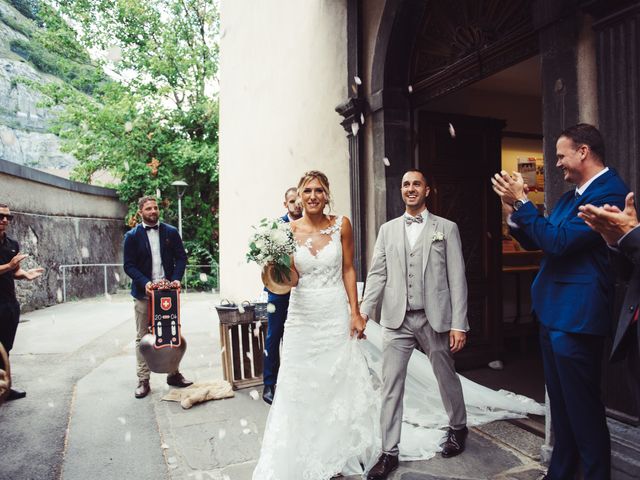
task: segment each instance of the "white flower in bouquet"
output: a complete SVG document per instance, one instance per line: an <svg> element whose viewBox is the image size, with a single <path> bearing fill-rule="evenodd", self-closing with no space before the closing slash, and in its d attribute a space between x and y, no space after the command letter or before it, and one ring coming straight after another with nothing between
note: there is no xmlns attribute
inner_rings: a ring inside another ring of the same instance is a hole
<svg viewBox="0 0 640 480"><path fill-rule="evenodd" d="M274 264L276 275L281 279L285 277L290 280L291 257L295 251L296 247L294 237L289 225L279 218L275 219L265 219L261 220L258 225L253 226L254 232L250 238L249 243L249 251L246 256L248 262L253 261L262 267L264 267L270 263Z"/></svg>

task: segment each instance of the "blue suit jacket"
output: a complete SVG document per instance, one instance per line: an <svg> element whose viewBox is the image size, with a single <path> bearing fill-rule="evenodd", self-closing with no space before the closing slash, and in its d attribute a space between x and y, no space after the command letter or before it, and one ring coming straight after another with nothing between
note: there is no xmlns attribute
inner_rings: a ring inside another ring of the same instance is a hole
<svg viewBox="0 0 640 480"><path fill-rule="evenodd" d="M264 290L268 292L268 301L271 302L275 301L277 302L287 300L287 302L290 296L290 293L284 294L276 294L272 292L270 292L265 286ZM280 217L285 223L289 223L290 221L287 213L284 216Z"/></svg>
<svg viewBox="0 0 640 480"><path fill-rule="evenodd" d="M131 295L136 298L141 300L146 298L145 285L152 280L152 264L151 249L144 225L140 224L125 234L124 241L124 270L132 280ZM166 279L170 281L182 279L187 261L187 256L181 239L177 229L167 224L159 223L159 230L161 259Z"/></svg>
<svg viewBox="0 0 640 480"><path fill-rule="evenodd" d="M576 198L574 189L561 196L550 216L546 218L539 214L533 202L528 202L511 215L511 220L521 228L511 230L512 234L526 250L542 250L545 254L540 270L531 287L532 308L541 323L551 329L574 333L605 335L610 333L614 278L610 265L607 247L600 235L589 228L577 215L579 206L589 203L598 206L609 204L623 208L628 188L614 170L610 170L595 180L580 197Z"/></svg>

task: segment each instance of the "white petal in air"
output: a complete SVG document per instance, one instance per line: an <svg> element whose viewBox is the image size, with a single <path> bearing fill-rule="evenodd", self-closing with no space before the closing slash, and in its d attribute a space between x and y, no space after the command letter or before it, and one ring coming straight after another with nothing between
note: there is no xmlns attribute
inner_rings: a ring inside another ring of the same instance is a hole
<svg viewBox="0 0 640 480"><path fill-rule="evenodd" d="M205 282L208 280L208 277L206 273L202 273L199 275L200 281Z"/></svg>
<svg viewBox="0 0 640 480"><path fill-rule="evenodd" d="M87 247L82 247L81 250L81 254L83 258L88 258L89 256L89 251Z"/></svg>
<svg viewBox="0 0 640 480"><path fill-rule="evenodd" d="M357 122L352 122L351 127L352 132L353 136L357 136L360 126Z"/></svg>
<svg viewBox="0 0 640 480"><path fill-rule="evenodd" d="M107 50L107 54L106 55L108 60L115 63L119 62L122 58L122 51L120 47L116 46L112 46Z"/></svg>
<svg viewBox="0 0 640 480"><path fill-rule="evenodd" d="M360 122L363 126L365 122L365 118L363 113L361 113L360 118Z"/></svg>
<svg viewBox="0 0 640 480"><path fill-rule="evenodd" d="M126 423L126 418L122 417L118 417L118 421L123 425L127 424Z"/></svg>
<svg viewBox="0 0 640 480"><path fill-rule="evenodd" d="M247 434L251 433L251 429L250 428L247 428L243 429L243 434L247 435Z"/></svg>
<svg viewBox="0 0 640 480"><path fill-rule="evenodd" d="M253 400L259 400L260 395L259 395L258 391L254 389L249 394Z"/></svg>
<svg viewBox="0 0 640 480"><path fill-rule="evenodd" d="M220 430L219 428L218 437L219 439L223 439L226 435L226 430L221 428Z"/></svg>
<svg viewBox="0 0 640 480"><path fill-rule="evenodd" d="M246 427L248 424L247 420L243 418L240 419L240 424L242 427Z"/></svg>
<svg viewBox="0 0 640 480"><path fill-rule="evenodd" d="M267 308L267 312L270 313L274 313L276 310L276 308L274 304L270 303L268 303Z"/></svg>
<svg viewBox="0 0 640 480"><path fill-rule="evenodd" d="M114 272L114 276L116 281L118 282L120 281L120 277L118 273L116 272Z"/></svg>
<svg viewBox="0 0 640 480"><path fill-rule="evenodd" d="M354 80L357 86L358 85L362 85L362 81L359 76L354 76Z"/></svg>
<svg viewBox="0 0 640 480"><path fill-rule="evenodd" d="M449 133L451 137L452 138L456 138L456 133L454 128L452 124L450 122L449 125Z"/></svg>
<svg viewBox="0 0 640 480"><path fill-rule="evenodd" d="M243 306L241 305L239 305L238 308L238 313L243 314L245 313L245 310Z"/></svg>
<svg viewBox="0 0 640 480"><path fill-rule="evenodd" d="M412 93L413 92L413 88L410 84L407 88L409 93Z"/></svg>
<svg viewBox="0 0 640 480"><path fill-rule="evenodd" d="M58 288L56 292L56 298L58 303L62 303L63 301L63 294L62 289Z"/></svg>
<svg viewBox="0 0 640 480"><path fill-rule="evenodd" d="M388 158L386 157L384 157L383 160L383 164L387 167L391 166L390 165L390 162Z"/></svg>

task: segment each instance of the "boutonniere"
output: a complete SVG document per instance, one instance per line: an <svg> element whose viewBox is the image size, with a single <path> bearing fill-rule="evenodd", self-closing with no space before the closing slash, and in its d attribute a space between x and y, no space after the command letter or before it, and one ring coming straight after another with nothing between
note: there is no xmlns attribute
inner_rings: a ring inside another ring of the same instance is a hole
<svg viewBox="0 0 640 480"><path fill-rule="evenodd" d="M432 242L442 241L445 239L444 234L443 232L437 231L433 234L432 238Z"/></svg>

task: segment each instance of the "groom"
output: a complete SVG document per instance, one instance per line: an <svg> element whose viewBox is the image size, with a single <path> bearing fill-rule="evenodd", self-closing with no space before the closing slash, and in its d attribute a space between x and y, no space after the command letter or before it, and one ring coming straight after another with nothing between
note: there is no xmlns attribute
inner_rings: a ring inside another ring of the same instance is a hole
<svg viewBox="0 0 640 480"><path fill-rule="evenodd" d="M420 345L430 360L450 424L442 450L443 457L452 457L463 452L468 431L466 424L466 412L460 380L455 371L453 355L464 347L468 330L467 311L467 286L459 232L456 224L427 211L425 201L430 191L424 176L420 171L411 169L403 175L401 188L402 198L406 206L405 214L382 225L379 232L360 310L367 321L374 313L377 302L382 298L380 323L383 328L383 374L381 422L382 436L382 454L367 476L367 480L383 480L397 468L403 411L403 399L408 362L415 347Z"/></svg>

